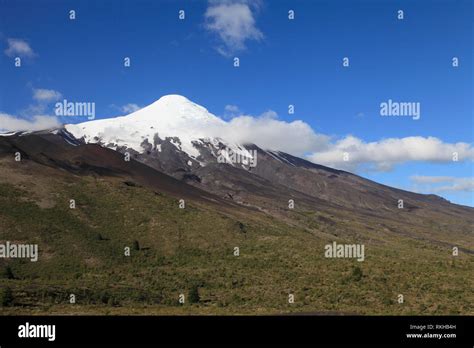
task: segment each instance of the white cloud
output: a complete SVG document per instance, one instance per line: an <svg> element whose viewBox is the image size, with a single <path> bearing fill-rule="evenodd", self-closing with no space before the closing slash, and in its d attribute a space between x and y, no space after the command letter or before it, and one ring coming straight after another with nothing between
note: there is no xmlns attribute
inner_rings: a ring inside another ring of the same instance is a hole
<svg viewBox="0 0 474 348"><path fill-rule="evenodd" d="M232 114L236 114L240 112L240 110L238 106L234 105L226 105L224 109L225 109L225 111Z"/></svg>
<svg viewBox="0 0 474 348"><path fill-rule="evenodd" d="M231 119L237 116L239 116L243 114L243 113L237 105L231 105L229 104L224 107L224 113L222 117L225 119Z"/></svg>
<svg viewBox="0 0 474 348"><path fill-rule="evenodd" d="M446 176L425 176L415 175L410 177L410 180L415 183L420 184L430 184L446 182L453 181L451 180L455 179L454 177Z"/></svg>
<svg viewBox="0 0 474 348"><path fill-rule="evenodd" d="M6 48L4 52L7 56L12 57L17 57L15 56L24 57L33 57L36 55L35 53L30 46L26 41L20 39L8 38L7 41L8 45L7 50Z"/></svg>
<svg viewBox="0 0 474 348"><path fill-rule="evenodd" d="M34 131L41 130L58 127L61 125L57 118L53 116L38 115L33 117L30 119L23 119L4 113L0 113L0 132L25 131Z"/></svg>
<svg viewBox="0 0 474 348"><path fill-rule="evenodd" d="M259 116L262 119L276 119L278 118L278 114L275 111L271 110L267 110Z"/></svg>
<svg viewBox="0 0 474 348"><path fill-rule="evenodd" d="M33 96L32 97L37 102L18 112L20 116L15 116L5 113L0 112L0 132L27 131L35 131L59 127L61 124L56 116L47 115L47 109L50 103L60 99L63 95L59 92L51 89L33 88L30 83L29 85L32 89Z"/></svg>
<svg viewBox="0 0 474 348"><path fill-rule="evenodd" d="M440 176L422 176L416 175L411 177L410 176L410 180L416 184L420 184L424 185L422 191L433 192L437 193L444 192L474 192L474 178L470 177L462 177Z"/></svg>
<svg viewBox="0 0 474 348"><path fill-rule="evenodd" d="M255 12L260 5L260 1L230 0L222 0L220 1L209 1L209 6L206 11L205 16L205 26L207 30L217 35L223 44L217 48L219 53L225 56L229 56L246 48L246 41L251 40L261 40L263 36L262 32L257 28L253 11Z"/></svg>
<svg viewBox="0 0 474 348"><path fill-rule="evenodd" d="M34 87L33 92L33 99L34 99L39 102L44 102L46 103L55 101L59 100L62 96L63 95L59 92L51 89L35 89Z"/></svg>
<svg viewBox="0 0 474 348"><path fill-rule="evenodd" d="M331 167L355 172L366 171L389 171L399 164L410 162L453 163L453 153L457 153L457 157L460 162L474 160L474 149L472 145L464 142L452 143L447 143L437 138L416 136L411 137L383 139L375 142L366 142L356 137L350 135L338 140L333 140L330 136L316 132L310 125L300 120L289 122L278 119L276 112L269 110L258 116L244 115L238 116L209 131L211 136L221 137L237 143L254 143L262 148L283 151L299 157L305 158L313 162ZM237 110L236 105L228 105L225 110ZM349 156L347 161L343 160L345 152Z"/></svg>
<svg viewBox="0 0 474 348"><path fill-rule="evenodd" d="M302 156L310 149L324 148L329 140L327 136L320 134L316 134L310 126L302 121L285 122L278 119L276 112L269 110L257 117L246 115L235 117L229 121L214 129L207 129L212 136L220 137L227 140L238 143L253 143L265 149L279 150Z"/></svg>
<svg viewBox="0 0 474 348"><path fill-rule="evenodd" d="M474 147L470 144L462 142L448 143L434 137L413 136L409 137L384 139L368 143L352 135L336 140L327 135L316 132L310 125L303 121L297 120L289 122L278 119L278 115L271 109L258 116L246 115L237 116L228 121L223 121L212 128L206 125L202 133L212 137L219 137L237 143L254 143L262 148L283 151L299 157L305 158L313 162L335 168L356 172L363 170L382 171L392 170L396 165L408 162L420 162L453 163L453 153L457 151L458 161L474 161ZM7 114L0 114L0 127L3 131L20 130L34 130L50 128L60 125L55 117L40 116L26 119L19 119ZM472 181L457 181L448 177L429 177L414 176L413 181L418 184L429 184L448 183L434 189L434 192L463 190L472 186ZM140 108L137 104L129 103L121 107L113 106L127 113L136 111ZM236 105L227 105L225 109L231 111L240 111ZM344 152L349 153L349 161L344 161Z"/></svg>
<svg viewBox="0 0 474 348"><path fill-rule="evenodd" d="M29 86L32 90L32 97L35 101L35 103L29 105L23 109L18 112L19 116L23 119L28 119L38 115L44 115L49 113L47 110L51 108L50 103L59 100L63 95L59 92L51 89L33 88L30 83Z"/></svg>
<svg viewBox="0 0 474 348"><path fill-rule="evenodd" d="M401 138L391 138L369 143L352 136L348 136L331 144L327 150L315 152L307 157L314 162L337 168L355 171L359 169L366 169L380 171L387 171L392 169L395 165L411 161L438 162L453 163L453 154L457 152L459 161L470 160L474 160L474 149L470 144L461 142L455 143L445 143L439 139L434 137L425 137L417 136ZM344 161L344 153L348 154L348 161Z"/></svg>
<svg viewBox="0 0 474 348"><path fill-rule="evenodd" d="M141 109L141 107L136 104L132 103L127 103L129 104L124 105L121 107L120 108L121 111L127 113L132 113Z"/></svg>
<svg viewBox="0 0 474 348"><path fill-rule="evenodd" d="M444 192L474 192L474 179L472 178L463 178L463 180L457 180L451 184L449 185L433 188L433 192L439 193Z"/></svg>

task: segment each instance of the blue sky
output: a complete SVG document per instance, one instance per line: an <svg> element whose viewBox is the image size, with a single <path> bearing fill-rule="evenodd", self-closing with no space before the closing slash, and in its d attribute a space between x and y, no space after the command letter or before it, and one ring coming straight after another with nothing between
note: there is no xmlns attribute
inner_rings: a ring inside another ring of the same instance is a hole
<svg viewBox="0 0 474 348"><path fill-rule="evenodd" d="M113 117L149 104L166 94L180 94L227 119L245 114L257 119L269 111L284 125L300 119L315 132L308 137L329 137L323 145L310 140L307 146L294 150L291 144L308 134L289 134L281 139L282 149L324 164L347 169L384 184L422 192L433 192L457 203L473 206L473 55L473 6L471 0L393 1L339 1L281 0L248 2L244 0L202 1L119 1L51 1L0 0L0 122L8 123L13 119L36 120L35 115L52 116L55 99L95 102L97 118ZM420 103L421 116L418 121L408 117L380 117L380 104L388 100ZM338 159L345 150L356 160L345 163ZM80 117L58 120L70 123L87 121ZM459 162L450 159L452 151L459 151ZM131 67L124 67L123 57L131 57ZM18 55L22 60L21 68L15 67L14 60ZM288 10L295 10L295 20L288 20ZM233 67L233 57L240 58L240 68ZM459 57L459 67L452 67L452 57ZM178 10L185 10L185 20L178 19ZM397 19L397 10L404 10L404 20ZM76 11L76 19L69 20L69 10ZM349 57L349 68L342 65L343 57ZM288 114L289 104L295 105L295 114Z"/></svg>

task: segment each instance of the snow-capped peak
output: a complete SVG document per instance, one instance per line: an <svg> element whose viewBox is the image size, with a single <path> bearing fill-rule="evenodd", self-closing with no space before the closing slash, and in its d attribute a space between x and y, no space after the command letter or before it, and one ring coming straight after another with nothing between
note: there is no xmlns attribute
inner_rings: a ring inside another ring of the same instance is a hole
<svg viewBox="0 0 474 348"><path fill-rule="evenodd" d="M187 98L181 95L175 94L168 94L170 95L166 95L162 96L160 99L156 100L162 102L181 103L191 103L191 101Z"/></svg>
<svg viewBox="0 0 474 348"><path fill-rule="evenodd" d="M181 119L189 120L212 121L220 121L220 119L208 112L207 109L191 101L185 97L180 95L165 95L153 103L137 111L130 114L129 116L135 119L139 118L141 119L145 119L151 122L157 120L175 122L179 121Z"/></svg>
<svg viewBox="0 0 474 348"><path fill-rule="evenodd" d="M88 143L98 143L111 148L128 147L142 154L145 150L144 143L153 144L156 136L163 140L168 137L172 138L177 137L179 141L171 140L172 144L192 158L197 158L200 154L199 149L193 144L200 143L205 139L211 142L216 139L215 130L221 129L225 122L211 113L205 108L180 95L165 95L153 103L126 116L90 121L78 124L70 124L65 126L66 130L76 138L81 139ZM219 142L237 152L241 152L239 144L228 144L220 138Z"/></svg>

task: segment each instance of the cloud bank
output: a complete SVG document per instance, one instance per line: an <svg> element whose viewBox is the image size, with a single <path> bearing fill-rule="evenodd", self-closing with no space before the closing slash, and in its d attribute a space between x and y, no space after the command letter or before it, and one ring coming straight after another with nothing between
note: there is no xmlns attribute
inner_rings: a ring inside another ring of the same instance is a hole
<svg viewBox="0 0 474 348"><path fill-rule="evenodd" d="M246 115L235 116L227 121L218 122L212 126L206 125L194 125L196 131L211 137L219 137L235 143L254 143L264 149L282 151L308 160L320 164L353 172L368 171L390 171L397 165L409 162L453 163L456 158L458 162L469 161L474 161L474 148L471 144L464 142L448 143L434 137L415 136L399 138L390 138L372 142L367 142L351 135L338 139L317 132L306 122L299 120L289 122L280 120L275 111L269 110L258 116ZM40 113L29 115L20 119L5 113L0 113L0 131L37 130L60 126L56 117L49 117ZM437 188L437 192L462 190L472 185L472 181L457 181L448 177L436 177L429 178L415 177L414 182L421 184L424 179L427 184L444 182L448 184ZM51 90L37 89L33 92L35 99L49 101L58 97L61 93ZM123 112L130 113L136 111L140 108L137 104L130 103L120 107ZM225 112L240 112L237 105L229 105L225 108Z"/></svg>
<svg viewBox="0 0 474 348"><path fill-rule="evenodd" d="M41 115L34 116L29 119L21 119L11 115L4 113L0 113L0 131L3 132L26 131L37 131L46 129L55 128L61 126L61 124L56 117L51 116Z"/></svg>
<svg viewBox="0 0 474 348"><path fill-rule="evenodd" d="M426 137L416 136L400 138L389 138L374 142L367 142L352 136L348 136L331 144L327 150L316 151L307 157L314 162L324 164L333 167L354 171L364 168L368 170L385 171L391 170L395 165L412 161L418 161L438 163L452 163L457 157L457 161L474 160L474 149L471 144L462 142L454 143L446 143L439 139L434 137Z"/></svg>
<svg viewBox="0 0 474 348"><path fill-rule="evenodd" d="M209 131L214 135L238 143L254 143L264 149L279 150L308 160L313 162L335 168L353 172L368 171L391 171L397 165L410 162L453 163L455 159L459 161L474 161L474 149L472 145L464 142L448 143L434 137L413 136L409 137L383 139L373 142L367 142L351 135L336 139L324 134L316 132L310 125L300 120L288 122L279 119L275 111L269 110L259 116L243 115L235 117L215 129Z"/></svg>
<svg viewBox="0 0 474 348"><path fill-rule="evenodd" d="M265 149L279 150L300 156L305 154L310 149L314 149L325 148L330 138L322 134L318 134L305 122L298 120L290 122L286 122L278 119L276 112L269 110L256 117L248 115L244 115L233 118L217 129L210 130L213 136L217 136L236 143L253 143Z"/></svg>

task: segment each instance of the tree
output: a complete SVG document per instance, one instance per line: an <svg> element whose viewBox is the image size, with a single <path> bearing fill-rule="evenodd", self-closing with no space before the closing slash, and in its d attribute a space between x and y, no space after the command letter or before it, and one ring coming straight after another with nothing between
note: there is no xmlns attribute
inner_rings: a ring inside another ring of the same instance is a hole
<svg viewBox="0 0 474 348"><path fill-rule="evenodd" d="M0 276L4 278L10 279L14 279L14 275L12 270L10 266L5 266L2 271Z"/></svg>
<svg viewBox="0 0 474 348"><path fill-rule="evenodd" d="M139 242L136 240L134 240L133 243L133 249L137 251L140 250Z"/></svg>
<svg viewBox="0 0 474 348"><path fill-rule="evenodd" d="M4 287L6 288L0 289L0 305L3 306L11 306L13 303L13 295L12 290L8 287Z"/></svg>
<svg viewBox="0 0 474 348"><path fill-rule="evenodd" d="M360 267L356 266L353 270L352 275L353 279L357 281L361 280L363 276L363 273Z"/></svg>
<svg viewBox="0 0 474 348"><path fill-rule="evenodd" d="M189 303L197 303L200 301L200 297L198 289L198 285L193 285L189 291L188 298Z"/></svg>

